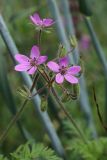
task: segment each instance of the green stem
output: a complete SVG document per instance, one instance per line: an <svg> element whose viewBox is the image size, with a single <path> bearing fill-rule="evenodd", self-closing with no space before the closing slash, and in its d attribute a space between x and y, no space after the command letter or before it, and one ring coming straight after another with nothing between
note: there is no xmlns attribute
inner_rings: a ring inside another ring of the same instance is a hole
<svg viewBox="0 0 107 160"><path fill-rule="evenodd" d="M47 72L43 72L43 74L39 68L38 67L38 71L42 77L46 80L47 83L49 79L47 74L45 73Z"/></svg>
<svg viewBox="0 0 107 160"><path fill-rule="evenodd" d="M7 136L9 131L14 124L18 119L20 115L23 111L25 107L26 103L27 105L28 99L24 100L24 101L22 105L19 110L14 117L10 122L7 127L3 133L0 137L0 143L2 143L5 139Z"/></svg>
<svg viewBox="0 0 107 160"><path fill-rule="evenodd" d="M14 124L18 119L23 111L28 101L28 97L27 99L25 99L21 106L19 110L15 115L8 125L4 132L3 133L0 137L0 143L2 143L5 139L7 136L10 130ZM31 93L32 92L35 86L36 81L37 79L37 75L34 79L34 80L30 89ZM39 90L35 93L35 97L38 93L42 92L43 88ZM45 86L44 85L44 87L45 87Z"/></svg>
<svg viewBox="0 0 107 160"><path fill-rule="evenodd" d="M68 112L63 105L58 96L54 88L52 87L51 86L51 90L57 102L61 108L64 112L67 117L71 122L81 137L83 141L83 142L87 144L87 141L82 132L74 120L71 116L72 115L68 113Z"/></svg>
<svg viewBox="0 0 107 160"><path fill-rule="evenodd" d="M42 30L40 28L40 31L38 33L38 45L40 49L41 42L41 38Z"/></svg>
<svg viewBox="0 0 107 160"><path fill-rule="evenodd" d="M47 88L48 84L46 84L35 93L30 97L32 98L43 91L45 88L46 86Z"/></svg>
<svg viewBox="0 0 107 160"><path fill-rule="evenodd" d="M32 85L30 89L30 92L32 92L35 86L36 82L38 78L37 74L36 74L33 81Z"/></svg>

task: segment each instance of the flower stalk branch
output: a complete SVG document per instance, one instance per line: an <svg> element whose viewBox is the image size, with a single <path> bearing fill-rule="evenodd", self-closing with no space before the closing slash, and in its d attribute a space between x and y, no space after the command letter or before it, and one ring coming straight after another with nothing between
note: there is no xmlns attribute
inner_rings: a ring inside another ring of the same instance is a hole
<svg viewBox="0 0 107 160"><path fill-rule="evenodd" d="M42 30L40 28L40 31L38 33L38 45L40 49L41 44L41 40Z"/></svg>
<svg viewBox="0 0 107 160"><path fill-rule="evenodd" d="M29 98L32 98L38 94L40 94L44 89L47 85L48 84L45 85L41 88L33 95L30 97L28 94L28 96L24 101L21 106L19 110L13 118L8 125L6 129L0 137L0 143L2 143L4 141L8 134L10 130L15 123L19 118L23 111L24 111L25 107L27 104L29 100ZM37 77L35 76L34 80L30 89L30 92L32 92L34 88L36 83Z"/></svg>
<svg viewBox="0 0 107 160"><path fill-rule="evenodd" d="M67 117L73 125L81 137L83 141L83 142L87 144L87 141L85 137L80 129L72 117L65 108L60 100L60 99L57 94L54 88L52 86L51 88L52 94L53 94L57 102L61 108L64 112Z"/></svg>

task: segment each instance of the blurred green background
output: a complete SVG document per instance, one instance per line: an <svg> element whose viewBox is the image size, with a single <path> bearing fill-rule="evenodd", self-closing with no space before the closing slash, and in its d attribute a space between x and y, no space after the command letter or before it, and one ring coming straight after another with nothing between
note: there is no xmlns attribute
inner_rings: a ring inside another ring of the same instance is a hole
<svg viewBox="0 0 107 160"><path fill-rule="evenodd" d="M37 12L43 17L52 17L50 12L49 7L46 1L38 0L25 0L21 1L15 0L0 0L0 11L4 18L11 34L21 54L22 53L28 54L33 44L37 44L37 33L34 27L31 23L29 19L29 15L34 14L32 13ZM107 112L105 112L107 109L105 106L105 81L104 72L101 64L96 54L92 43L90 38L90 43L88 49L80 48L80 54L84 63L84 68L85 70L84 75L86 79L87 86L93 117L97 132L99 137L102 136L106 136L105 130L102 127L99 121L93 96L93 92L92 88L94 83L95 85L97 98L103 118L107 123ZM0 59L5 61L1 62L0 68L0 72L2 72L1 77L6 74L11 90L13 99L12 101L8 96L9 91L6 87L4 92L2 88L4 84L5 87L5 80L3 85L3 82L2 77L0 80L0 135L6 127L8 123L11 119L12 115L9 109L10 106L13 105L12 102L14 100L14 102L18 109L22 101L22 97L17 93L17 89L23 85L19 72L14 71L14 65L8 53L8 51L4 44L4 43L0 36ZM92 21L94 28L103 48L106 57L107 59L107 19L106 21L107 13L107 1L105 0L99 1L101 0L92 0L92 8L93 12ZM48 145L51 145L50 141L42 125L40 120L34 110L32 102L29 102L28 106L25 111L21 117L21 123L27 130L34 139L38 142L43 142ZM50 59L55 57L57 52L58 46L60 42L57 33L55 25L54 26L51 34L46 35L46 33L43 33L42 38L42 54L47 54ZM16 149L19 145L25 142L24 138L20 133L17 125L14 125L5 141L4 142L2 147L1 152L7 154L11 152ZM71 112L75 119L85 131L86 137L90 138L89 134L90 132L88 128L86 123L85 116L81 110L80 105L77 100L66 104L66 108ZM52 105L50 101L49 104L48 111L52 119L54 125L63 143L66 147L67 141L66 135L64 127L65 123L61 126L57 119L56 113L53 112ZM85 35L89 36L86 26L78 11L73 10L73 15L77 14L78 18L78 22L76 24L77 39L79 44L81 43L81 36ZM58 114L63 124L65 117L60 110Z"/></svg>

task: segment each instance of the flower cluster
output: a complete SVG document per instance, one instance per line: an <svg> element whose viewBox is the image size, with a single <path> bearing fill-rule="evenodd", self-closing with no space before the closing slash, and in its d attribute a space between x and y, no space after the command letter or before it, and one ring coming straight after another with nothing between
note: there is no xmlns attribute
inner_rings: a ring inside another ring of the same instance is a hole
<svg viewBox="0 0 107 160"><path fill-rule="evenodd" d="M46 66L47 66L48 70L52 71L54 76L54 79L57 84L62 84L64 81L65 80L72 84L74 84L78 83L78 78L75 76L80 72L81 68L80 66L69 66L69 63L68 58L69 57L65 56L61 58L59 58L58 63L54 61L51 61L47 62ZM39 68L39 66L45 63L46 63L46 62L48 58L47 56L42 56L40 55L40 51L39 46L34 45L31 49L30 56L28 57L22 54L16 54L15 59L21 64L16 65L15 68L16 71L25 71L29 74L34 74ZM54 22L53 20L49 18L45 19L41 19L37 13L36 13L32 16L30 16L31 21L37 26L41 28L49 27L54 24Z"/></svg>
<svg viewBox="0 0 107 160"><path fill-rule="evenodd" d="M55 73L56 73L55 80L58 84L62 84L65 78L68 82L69 82L73 84L78 83L78 80L75 76L76 74L80 72L81 68L80 66L73 66L69 67L68 65L69 61L68 62L68 57L64 57L60 59L59 60L59 64L55 63L57 62L51 61L47 63L48 68Z"/></svg>
<svg viewBox="0 0 107 160"><path fill-rule="evenodd" d="M40 28L44 28L52 26L54 23L54 21L53 20L49 18L41 19L39 15L36 13L34 15L30 16L30 20L31 18L32 23Z"/></svg>
<svg viewBox="0 0 107 160"><path fill-rule="evenodd" d="M24 55L20 54L16 54L15 59L21 64L16 65L15 68L16 71L27 71L28 74L34 74L36 71L38 66L46 62L47 58L47 56L40 56L40 54L39 47L35 45L34 45L31 50L30 55L30 57L28 57Z"/></svg>

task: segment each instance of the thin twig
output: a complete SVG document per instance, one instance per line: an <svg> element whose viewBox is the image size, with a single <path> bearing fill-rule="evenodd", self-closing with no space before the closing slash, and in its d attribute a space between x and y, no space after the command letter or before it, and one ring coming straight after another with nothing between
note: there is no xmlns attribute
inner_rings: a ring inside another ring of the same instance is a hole
<svg viewBox="0 0 107 160"><path fill-rule="evenodd" d="M19 110L15 115L8 125L6 129L0 137L0 143L2 143L4 141L8 134L10 130L14 124L19 118L21 114L25 108L26 105L28 101L28 97L27 99L25 99L21 106ZM36 82L36 76L30 89L31 93L32 92ZM38 93L42 92L43 88L42 89L37 91L35 95L35 97Z"/></svg>
<svg viewBox="0 0 107 160"><path fill-rule="evenodd" d="M97 101L95 90L94 86L93 88L94 100L96 105L98 116L101 124L107 133L107 124L106 126L103 120L102 116L100 112L99 105Z"/></svg>
<svg viewBox="0 0 107 160"><path fill-rule="evenodd" d="M71 114L68 113L68 112L63 105L58 96L54 88L52 86L51 90L57 102L61 108L64 112L67 117L71 122L81 137L83 141L83 142L87 143L87 141L82 132L72 117Z"/></svg>
<svg viewBox="0 0 107 160"><path fill-rule="evenodd" d="M37 95L38 94L42 92L45 88L46 86L47 88L48 84L46 84L41 88L37 91L37 92L32 95L31 95L30 99L31 99Z"/></svg>
<svg viewBox="0 0 107 160"><path fill-rule="evenodd" d="M41 40L42 30L40 28L40 31L38 33L38 45L40 49L41 44Z"/></svg>

